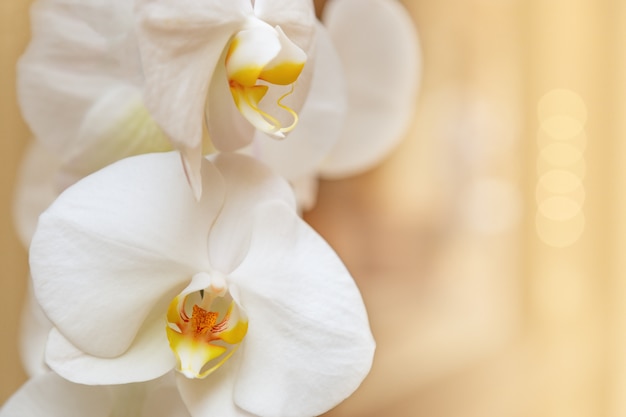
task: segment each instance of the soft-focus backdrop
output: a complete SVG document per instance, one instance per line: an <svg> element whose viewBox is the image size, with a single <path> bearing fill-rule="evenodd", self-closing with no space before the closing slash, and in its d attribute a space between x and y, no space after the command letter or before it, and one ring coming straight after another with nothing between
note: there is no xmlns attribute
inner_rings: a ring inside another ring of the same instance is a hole
<svg viewBox="0 0 626 417"><path fill-rule="evenodd" d="M403 2L419 28L425 68L414 123L401 147L380 167L360 177L321 184L319 205L305 217L336 248L358 281L369 309L378 349L373 371L357 393L328 416L457 417L626 417L626 253L626 142L626 2L603 0L407 0ZM0 404L26 379L18 360L16 335L27 276L27 258L11 226L11 202L16 170L29 135L16 106L14 63L28 41L28 0L2 0L0 7L0 159L0 315L2 319L0 351Z"/></svg>
<svg viewBox="0 0 626 417"><path fill-rule="evenodd" d="M27 258L26 252L19 243L12 225L12 195L20 158L29 138L29 131L21 118L16 99L15 82L15 62L26 46L29 36L28 8L31 1L19 0L3 0L0 4L0 142L1 146L0 157L0 313L1 320L0 353L0 404L21 385L26 378L19 361L17 341L17 331L19 324L20 311L28 275Z"/></svg>

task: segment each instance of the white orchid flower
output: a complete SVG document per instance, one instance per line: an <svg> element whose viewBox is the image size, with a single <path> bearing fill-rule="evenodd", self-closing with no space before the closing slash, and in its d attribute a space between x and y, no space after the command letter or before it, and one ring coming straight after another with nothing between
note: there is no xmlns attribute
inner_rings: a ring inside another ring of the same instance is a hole
<svg viewBox="0 0 626 417"><path fill-rule="evenodd" d="M139 48L145 77L144 96L148 109L182 154L192 187L198 195L204 119L210 137L217 149L226 151L238 149L250 143L255 129L281 139L299 122L297 112L305 100L311 72L306 62L314 47L316 24L313 2L309 0L137 0L137 11L140 21L138 29Z"/></svg>
<svg viewBox="0 0 626 417"><path fill-rule="evenodd" d="M287 183L260 163L243 155L221 154L202 164L202 198L197 202L188 188L175 152L130 157L105 168L69 187L42 216L31 244L30 261L36 298L55 327L49 334L46 350L47 365L66 379L82 384L119 384L151 380L177 368L177 387L192 416L312 416L324 412L352 394L370 369L374 347L366 313L356 285L334 251L294 213L293 195Z"/></svg>
<svg viewBox="0 0 626 417"><path fill-rule="evenodd" d="M325 54L317 57L311 88L311 95L325 88L338 92L345 92L346 96L326 94L305 103L301 116L301 123L287 141L277 142L257 133L251 152L289 180L294 185L301 209L311 209L316 200L317 178L336 179L359 174L377 165L394 150L404 137L415 115L421 70L421 57L419 39L413 22L402 4L395 0L330 0L325 6L322 21L327 30L320 37L320 42L328 42L334 48L325 48ZM332 75L338 66L343 70L340 74ZM319 138L333 138L322 142Z"/></svg>
<svg viewBox="0 0 626 417"><path fill-rule="evenodd" d="M148 417L191 417L181 399L172 372L151 382L113 386L91 386L72 383L49 371L30 379L6 402L0 411L0 417Z"/></svg>

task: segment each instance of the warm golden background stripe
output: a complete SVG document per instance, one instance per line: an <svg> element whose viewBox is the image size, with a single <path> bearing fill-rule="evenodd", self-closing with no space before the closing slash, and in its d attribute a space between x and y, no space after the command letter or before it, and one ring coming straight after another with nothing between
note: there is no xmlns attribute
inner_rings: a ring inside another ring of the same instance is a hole
<svg viewBox="0 0 626 417"><path fill-rule="evenodd" d="M18 359L17 336L22 298L24 293L28 271L26 253L18 241L12 225L12 201L16 172L21 155L29 138L29 132L20 115L17 105L15 86L15 62L26 46L29 37L28 10L30 1L22 0L3 0L0 5L0 142L2 149L0 153L0 270L2 275L0 279L0 314L1 319L0 368L0 402L4 402L6 398L22 384L26 377Z"/></svg>

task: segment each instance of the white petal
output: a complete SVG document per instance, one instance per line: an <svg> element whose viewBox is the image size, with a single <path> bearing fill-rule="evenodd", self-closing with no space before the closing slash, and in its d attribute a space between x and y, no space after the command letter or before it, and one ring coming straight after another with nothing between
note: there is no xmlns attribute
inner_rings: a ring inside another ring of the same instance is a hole
<svg viewBox="0 0 626 417"><path fill-rule="evenodd" d="M340 61L326 30L320 25L317 38L317 46L311 87L309 94L300 114L300 119L297 126L289 135L287 139L280 141L268 137L261 133L257 134L255 148L258 152L256 156L281 175L291 181L306 176L316 174L319 167L335 143L342 129L347 105L346 97L345 82Z"/></svg>
<svg viewBox="0 0 626 417"><path fill-rule="evenodd" d="M112 398L106 387L97 387L74 384L63 379L51 372L29 379L4 405L0 412L0 417L109 417L113 407Z"/></svg>
<svg viewBox="0 0 626 417"><path fill-rule="evenodd" d="M60 168L60 160L48 151L38 142L32 142L28 147L25 153L19 169L13 205L13 215L18 235L23 245L28 247L36 228L39 216L54 200L60 192L55 181Z"/></svg>
<svg viewBox="0 0 626 417"><path fill-rule="evenodd" d="M333 250L307 225L282 203L274 202L257 208L254 214L254 229L247 256L239 268L230 274L231 281L239 287L241 304L249 316L248 332L242 346L242 363L235 385L235 403L255 415L290 416L308 416L321 414L339 403L355 390L369 371L374 351L374 344L363 302L355 283Z"/></svg>
<svg viewBox="0 0 626 417"><path fill-rule="evenodd" d="M275 58L281 50L281 43L275 29L261 21L254 19L249 19L248 27L237 32L232 39L233 44L230 48L226 62L225 62L228 78L235 81L244 86L250 87L255 85L263 68Z"/></svg>
<svg viewBox="0 0 626 417"><path fill-rule="evenodd" d="M210 93L207 98L206 115L208 133L213 143L218 150L226 152L239 149L249 144L252 140L255 130L253 125L247 121L239 111L236 106L230 91L228 78L227 78L225 66L218 65L211 80Z"/></svg>
<svg viewBox="0 0 626 417"><path fill-rule="evenodd" d="M335 0L327 4L323 20L329 31L342 59L348 84L349 111L343 135L323 167L323 176L332 178L356 174L370 168L381 161L401 140L414 116L418 84L421 74L421 55L416 32L410 17L400 2L388 0Z"/></svg>
<svg viewBox="0 0 626 417"><path fill-rule="evenodd" d="M300 214L311 209L315 206L317 200L318 186L318 177L310 175L293 180L289 183L291 183L297 201L298 211Z"/></svg>
<svg viewBox="0 0 626 417"><path fill-rule="evenodd" d="M209 257L212 267L224 273L228 273L238 265L246 254L251 224L250 215L258 204L273 200L283 201L295 210L295 202L293 193L288 183L282 178L273 173L269 168L257 161L244 155L234 154L220 154L213 161L222 174L227 192L223 208L211 231L209 238Z"/></svg>
<svg viewBox="0 0 626 417"><path fill-rule="evenodd" d="M163 377L149 383L144 399L144 405L142 410L141 417L192 417L182 400L176 382L174 372L171 372Z"/></svg>
<svg viewBox="0 0 626 417"><path fill-rule="evenodd" d="M175 368L176 360L167 340L165 328L166 324L164 318L159 316L146 321L139 331L130 348L121 355L113 358L103 358L86 354L71 344L56 328L50 332L46 349L46 360L49 366L60 375L73 382L91 385L103 385L122 384L152 380L160 377ZM108 336L115 337L115 333Z"/></svg>
<svg viewBox="0 0 626 417"><path fill-rule="evenodd" d="M283 30L289 39L297 45L303 50L308 53L312 45L315 31L315 24L316 20L313 4L310 0L254 0L254 12L256 16L273 26L280 26Z"/></svg>
<svg viewBox="0 0 626 417"><path fill-rule="evenodd" d="M237 375L240 359L240 355L238 351L221 367L205 379L189 379L180 374L177 375L177 381L179 388L180 394L193 417L213 416L226 417L254 417L254 415L243 410L236 405L233 399L233 389Z"/></svg>
<svg viewBox="0 0 626 417"><path fill-rule="evenodd" d="M252 14L250 0L231 0L227 1L211 0L200 2L193 0L139 0L137 6L140 22L138 29L139 47L145 75L144 97L146 105L157 122L173 142L174 146L182 150L192 177L199 176L198 162L201 158L202 128L204 121L204 110L210 81L230 38L242 25L246 17ZM191 178L191 183L197 182L197 178Z"/></svg>
<svg viewBox="0 0 626 417"><path fill-rule="evenodd" d="M49 367L45 364L44 355L48 335L53 326L46 316L34 297L31 280L29 278L29 284L24 304L22 308L20 326L20 356L25 369L31 377L49 372Z"/></svg>
<svg viewBox="0 0 626 417"><path fill-rule="evenodd" d="M75 141L77 132L87 110L98 97L109 89L123 83L133 82L140 75L134 61L120 60L134 42L132 34L132 3L121 0L110 1L88 0L78 2L71 0L41 0L34 3L31 12L32 41L18 63L18 93L22 112L32 131L47 147L60 153Z"/></svg>
<svg viewBox="0 0 626 417"><path fill-rule="evenodd" d="M36 296L48 316L64 335L78 348L92 355L110 357L120 355L130 346L136 333L153 309L162 309L164 315L171 299L185 287L193 274L206 269L208 261L206 243L209 228L221 207L224 192L221 176L207 160L203 168L206 198L199 202L192 197L181 168L178 153L167 153L142 155L122 160L82 180L65 191L41 217L31 246L30 262Z"/></svg>
<svg viewBox="0 0 626 417"><path fill-rule="evenodd" d="M115 386L95 386L74 384L49 371L28 381L6 403L4 407L0 412L0 417L86 417L139 416L138 410L141 410L141 417L186 417L190 416L181 399L172 373L149 383L137 384L127 384Z"/></svg>
<svg viewBox="0 0 626 417"><path fill-rule="evenodd" d="M128 85L121 85L108 91L99 98L86 114L79 131L77 141L63 156L67 169L82 177L98 170L116 161L126 157L145 153L169 151L173 149L169 141L151 117L144 105L141 90L136 87Z"/></svg>

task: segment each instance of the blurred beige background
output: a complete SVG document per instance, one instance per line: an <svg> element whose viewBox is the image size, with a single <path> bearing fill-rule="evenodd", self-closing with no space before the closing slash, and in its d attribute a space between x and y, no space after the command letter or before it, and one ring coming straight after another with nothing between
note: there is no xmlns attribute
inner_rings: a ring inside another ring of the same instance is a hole
<svg viewBox="0 0 626 417"><path fill-rule="evenodd" d="M626 417L626 254L626 193L626 144L626 2L602 0L404 0L405 5L418 26L423 50L424 68L421 96L416 104L416 119L402 146L382 166L358 178L322 183L318 208L305 216L338 251L361 286L379 348L373 370L358 392L328 416L457 417ZM3 146L0 183L1 246L0 315L3 319L0 352L0 403L26 379L18 361L16 338L20 305L26 281L26 255L12 231L10 209L16 169L29 134L16 108L14 63L28 41L27 0L4 0L0 5L0 132Z"/></svg>
<svg viewBox="0 0 626 417"><path fill-rule="evenodd" d="M30 1L16 0L3 0L0 4L0 141L2 148L0 155L0 270L0 314L1 319L0 368L0 402L4 402L7 397L20 386L26 377L18 359L17 334L22 299L28 273L26 252L19 243L12 225L11 203L14 184L20 157L29 137L29 132L21 117L16 103L15 80L15 62L26 46L29 37L28 8Z"/></svg>

